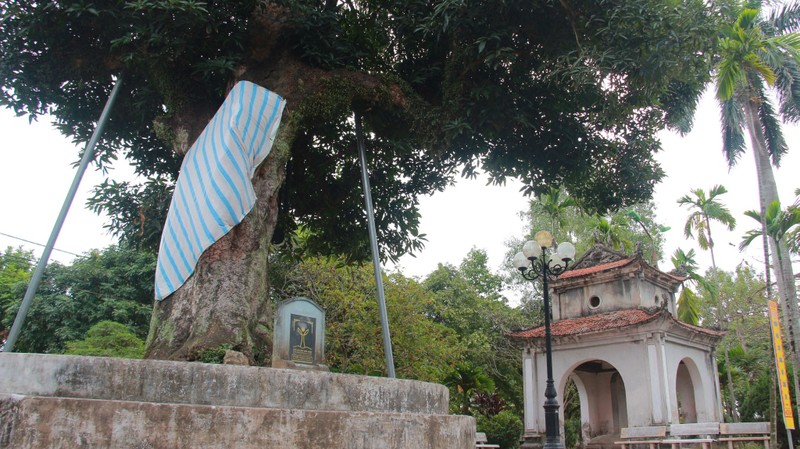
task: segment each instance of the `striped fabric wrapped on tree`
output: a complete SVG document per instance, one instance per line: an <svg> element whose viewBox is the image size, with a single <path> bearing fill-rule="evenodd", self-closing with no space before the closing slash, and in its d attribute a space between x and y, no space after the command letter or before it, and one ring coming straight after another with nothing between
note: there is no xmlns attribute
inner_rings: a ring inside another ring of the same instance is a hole
<svg viewBox="0 0 800 449"><path fill-rule="evenodd" d="M286 101L276 94L253 83L242 81L235 85L219 109L189 150L184 158L162 234L155 278L155 298L162 300L179 288L191 276L202 253L241 221L254 205L256 197L251 180L257 167L268 155L274 141Z"/></svg>

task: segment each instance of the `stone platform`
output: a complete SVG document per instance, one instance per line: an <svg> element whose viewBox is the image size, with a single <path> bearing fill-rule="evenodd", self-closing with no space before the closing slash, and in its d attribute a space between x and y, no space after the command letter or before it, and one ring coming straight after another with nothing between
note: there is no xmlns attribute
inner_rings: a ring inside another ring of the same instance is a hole
<svg viewBox="0 0 800 449"><path fill-rule="evenodd" d="M448 390L443 386L423 382L307 371L180 362L31 354L0 353L0 448L170 448L246 449L250 448L345 449L465 449L474 447L475 425L472 417L448 415Z"/></svg>

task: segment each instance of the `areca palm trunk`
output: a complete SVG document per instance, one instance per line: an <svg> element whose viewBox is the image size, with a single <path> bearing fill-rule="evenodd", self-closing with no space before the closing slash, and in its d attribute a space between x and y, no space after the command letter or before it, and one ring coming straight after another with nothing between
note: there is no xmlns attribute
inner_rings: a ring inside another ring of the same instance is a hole
<svg viewBox="0 0 800 449"><path fill-rule="evenodd" d="M734 385L732 380L731 367L729 356L729 349L727 343L723 342L724 347L723 348L725 360L726 368L726 378L727 376L729 394L731 399L731 416L734 422L739 422L739 417L737 407L737 403L734 389ZM716 270L715 275L716 277Z"/></svg>
<svg viewBox="0 0 800 449"><path fill-rule="evenodd" d="M710 251L712 262L712 266L715 271L715 277L717 268L713 247L714 243L711 233L710 223L710 219L708 215L703 215L706 223L706 231L708 235L708 244Z"/></svg>
<svg viewBox="0 0 800 449"><path fill-rule="evenodd" d="M789 253L785 245L779 245L772 237L768 238L772 263L777 285L779 286L779 301L784 317L783 321L788 333L792 351L795 373L800 367L800 336L797 331L800 330L800 312L797 302L797 295ZM759 206L762 217L766 215L767 207L772 201L779 200L777 188L758 113L757 97L749 96L749 100L744 105L747 126L755 159L759 190ZM795 391L800 393L800 383L796 373L793 378ZM767 235L764 222L762 232ZM800 403L797 411L800 415Z"/></svg>
<svg viewBox="0 0 800 449"><path fill-rule="evenodd" d="M721 299L718 272L715 260L713 239L711 234L710 221L708 215L705 215L706 229L708 236L708 243L712 261L712 265L714 272L714 281L716 286L717 304L718 302L717 313L717 321L722 328L723 326L722 313L721 309L722 303ZM737 408L737 404L734 387L732 379L731 368L729 356L729 351L727 343L723 342L723 347L726 369L726 374L728 385L729 396L731 401L730 408L731 416L734 422L738 422L739 418Z"/></svg>
<svg viewBox="0 0 800 449"><path fill-rule="evenodd" d="M723 341L723 347L726 370L726 376L728 384L728 389L731 402L730 406L731 416L734 422L738 422L739 418L733 380L732 381L731 366L729 356L729 349L727 343ZM721 308L722 304L718 272L715 261L713 246L713 240L711 236L710 224L707 216L706 220L710 251L712 260L712 265L714 272L714 281L716 286L717 304L718 302L717 313L717 320L720 326L723 327L723 314Z"/></svg>

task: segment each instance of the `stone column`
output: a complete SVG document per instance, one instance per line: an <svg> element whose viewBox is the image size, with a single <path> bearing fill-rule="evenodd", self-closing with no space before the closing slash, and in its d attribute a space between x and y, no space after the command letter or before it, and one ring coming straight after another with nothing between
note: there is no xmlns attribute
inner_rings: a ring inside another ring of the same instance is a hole
<svg viewBox="0 0 800 449"><path fill-rule="evenodd" d="M539 356L542 354L537 352L536 348L529 347L524 350L523 357L523 383L524 405L524 426L523 443L520 449L541 449L543 445L544 432L542 415L543 411L542 405L543 393L538 386L544 383L544 377L541 378L543 382L540 382L539 367L544 364L537 363Z"/></svg>

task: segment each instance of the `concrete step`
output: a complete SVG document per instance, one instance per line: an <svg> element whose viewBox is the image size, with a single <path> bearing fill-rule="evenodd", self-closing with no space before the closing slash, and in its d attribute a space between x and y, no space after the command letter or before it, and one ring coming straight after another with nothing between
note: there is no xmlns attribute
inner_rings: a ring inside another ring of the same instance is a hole
<svg viewBox="0 0 800 449"><path fill-rule="evenodd" d="M474 447L474 423L469 417L396 413L301 410L174 404L68 398L40 397L0 394L0 447L36 449L81 448L154 449L193 448L215 449L284 448L418 448L423 449L452 448L465 449Z"/></svg>
<svg viewBox="0 0 800 449"><path fill-rule="evenodd" d="M388 411L433 414L448 414L449 391L442 385L409 380L339 374L326 372L156 360L145 360L57 355L8 353L0 353L0 392L30 395L207 405L223 405L247 407L265 407L314 410Z"/></svg>
<svg viewBox="0 0 800 449"><path fill-rule="evenodd" d="M0 448L48 449L52 448L209 449L291 448L304 449L462 449L475 448L475 425L473 417L447 415L447 389L443 386L422 382L306 371L179 362L5 353L0 353Z"/></svg>
<svg viewBox="0 0 800 449"><path fill-rule="evenodd" d="M620 436L617 432L616 434L601 435L593 438L586 442L584 446L585 449L617 449L621 447L613 443L620 440Z"/></svg>

